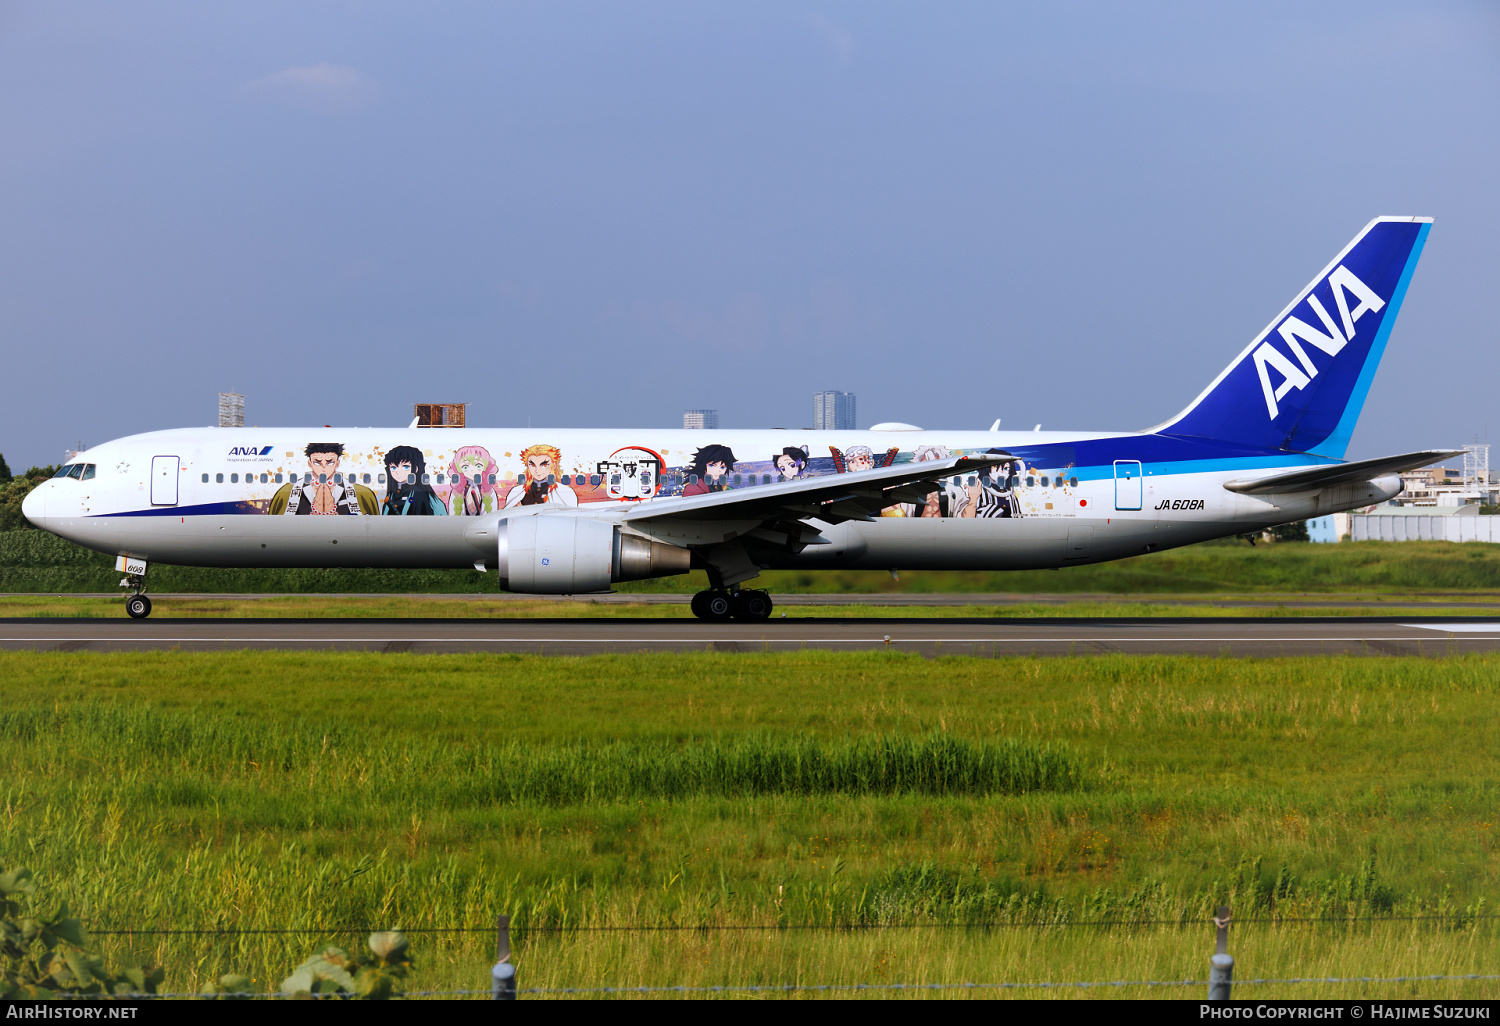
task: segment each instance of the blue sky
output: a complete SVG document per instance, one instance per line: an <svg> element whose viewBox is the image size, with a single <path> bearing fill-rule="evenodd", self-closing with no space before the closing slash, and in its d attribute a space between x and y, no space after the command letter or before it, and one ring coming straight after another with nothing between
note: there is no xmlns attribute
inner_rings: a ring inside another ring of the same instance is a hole
<svg viewBox="0 0 1500 1026"><path fill-rule="evenodd" d="M1434 215L1436 225L1349 453L1354 458L1469 441L1488 430L1500 365L1491 315L1500 267L1500 16L1485 4L1351 4L649 3L299 3L8 3L0 7L0 327L6 399L0 406L0 448L13 468L55 460L74 442L214 421L216 391L241 390L251 424L405 425L413 402L468 401L471 425L675 427L684 408L718 407L724 427L807 427L815 389L857 391L861 424L900 419L932 427L1144 428L1182 408L1373 215Z"/></svg>

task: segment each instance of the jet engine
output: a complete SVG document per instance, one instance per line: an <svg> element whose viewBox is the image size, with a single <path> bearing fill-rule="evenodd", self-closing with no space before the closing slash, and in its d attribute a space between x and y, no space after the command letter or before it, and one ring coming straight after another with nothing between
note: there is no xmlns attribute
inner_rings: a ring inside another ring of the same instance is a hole
<svg viewBox="0 0 1500 1026"><path fill-rule="evenodd" d="M497 565L502 589L520 593L576 594L608 590L611 583L682 574L690 569L690 550L622 532L620 526L580 516L533 515L508 517L498 523Z"/></svg>

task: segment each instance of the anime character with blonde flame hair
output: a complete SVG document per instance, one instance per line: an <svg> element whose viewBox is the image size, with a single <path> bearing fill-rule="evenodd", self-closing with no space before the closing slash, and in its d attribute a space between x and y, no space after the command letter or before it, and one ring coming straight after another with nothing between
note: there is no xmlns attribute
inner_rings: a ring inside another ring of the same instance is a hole
<svg viewBox="0 0 1500 1026"><path fill-rule="evenodd" d="M505 501L505 507L552 503L577 507L579 499L571 487L557 482L561 461L561 453L557 447L544 444L535 444L525 449L519 454L524 466L524 483L517 485L510 490Z"/></svg>
<svg viewBox="0 0 1500 1026"><path fill-rule="evenodd" d="M483 446L469 445L459 448L454 454L449 467L452 479L447 498L447 506L453 516L476 516L497 511L503 504L497 484L498 467L487 450Z"/></svg>

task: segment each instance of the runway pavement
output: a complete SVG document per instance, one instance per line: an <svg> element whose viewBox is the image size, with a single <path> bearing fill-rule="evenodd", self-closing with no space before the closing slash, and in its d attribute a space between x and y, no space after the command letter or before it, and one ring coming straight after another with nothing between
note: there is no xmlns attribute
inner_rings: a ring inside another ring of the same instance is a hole
<svg viewBox="0 0 1500 1026"><path fill-rule="evenodd" d="M398 652L518 652L571 655L623 652L762 652L809 650L854 651L887 650L925 655L1044 656L1109 653L1262 656L1337 654L1442 656L1500 650L1500 618L1405 618L979 619L873 619L799 618L756 623L714 624L682 619L150 619L146 620L13 618L0 620L0 650L123 651L178 649L186 651L303 650Z"/></svg>

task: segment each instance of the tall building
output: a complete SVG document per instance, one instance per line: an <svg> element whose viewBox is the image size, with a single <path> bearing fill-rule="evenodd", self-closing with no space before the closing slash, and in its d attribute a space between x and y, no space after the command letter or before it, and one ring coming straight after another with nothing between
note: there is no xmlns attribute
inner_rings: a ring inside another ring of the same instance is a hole
<svg viewBox="0 0 1500 1026"><path fill-rule="evenodd" d="M698 429L717 430L719 426L719 419L717 410L701 409L683 411L683 429Z"/></svg>
<svg viewBox="0 0 1500 1026"><path fill-rule="evenodd" d="M219 427L240 428L244 426L244 397L241 393L218 393Z"/></svg>
<svg viewBox="0 0 1500 1026"><path fill-rule="evenodd" d="M814 398L814 418L813 427L817 430L833 429L840 430L853 430L856 426L856 397L854 393L835 391L816 392Z"/></svg>

